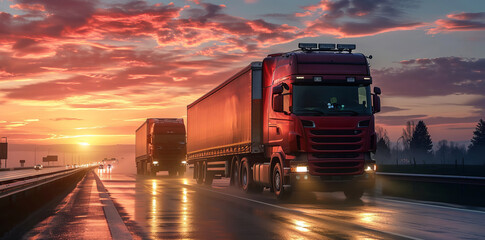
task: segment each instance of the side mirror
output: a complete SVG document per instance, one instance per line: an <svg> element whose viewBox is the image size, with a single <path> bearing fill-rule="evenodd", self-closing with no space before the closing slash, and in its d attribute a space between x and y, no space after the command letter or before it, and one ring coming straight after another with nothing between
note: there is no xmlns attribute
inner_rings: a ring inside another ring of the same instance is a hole
<svg viewBox="0 0 485 240"><path fill-rule="evenodd" d="M373 100L372 98L373 102L373 113L377 113L381 111L381 105L380 96L377 95L377 91L376 94L373 94ZM380 88L379 91L380 93Z"/></svg>
<svg viewBox="0 0 485 240"><path fill-rule="evenodd" d="M273 88L273 92L271 93L275 94L279 94L283 93L283 89L284 90L282 85L277 85L279 86L274 86Z"/></svg>
<svg viewBox="0 0 485 240"><path fill-rule="evenodd" d="M273 97L273 110L276 112L284 112L283 107L283 95L279 94Z"/></svg>
<svg viewBox="0 0 485 240"><path fill-rule="evenodd" d="M374 87L374 92L375 94L380 95L381 93L381 89L378 87Z"/></svg>

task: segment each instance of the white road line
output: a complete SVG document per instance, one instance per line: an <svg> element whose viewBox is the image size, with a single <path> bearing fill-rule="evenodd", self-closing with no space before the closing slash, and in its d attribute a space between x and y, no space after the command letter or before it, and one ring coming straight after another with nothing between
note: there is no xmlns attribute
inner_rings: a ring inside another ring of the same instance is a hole
<svg viewBox="0 0 485 240"><path fill-rule="evenodd" d="M438 205L430 204L415 202L410 202L397 200L382 198L380 200L388 201L393 202L406 204L410 204L428 207L432 207L450 210L461 211L475 213L485 214L485 211L476 210L459 208L453 207L442 206Z"/></svg>
<svg viewBox="0 0 485 240"><path fill-rule="evenodd" d="M111 233L112 239L119 240L131 240L133 239L129 231L121 218L101 180L93 170L96 181L100 198L103 205L103 208L108 225L109 229Z"/></svg>
<svg viewBox="0 0 485 240"><path fill-rule="evenodd" d="M209 189L199 187L192 185L195 188L204 190L232 197L253 202L272 207L289 211L296 212L296 213L308 215L308 213L301 211L276 205L256 200L238 196ZM357 225L365 229L369 229L374 231L396 236L415 240L423 240L420 238L412 237L407 235L391 232L375 229L367 226ZM336 219L332 219L335 221L343 222L345 221L343 221ZM317 217L312 216L310 217L318 218L320 217ZM348 224L348 222L345 222L346 223Z"/></svg>

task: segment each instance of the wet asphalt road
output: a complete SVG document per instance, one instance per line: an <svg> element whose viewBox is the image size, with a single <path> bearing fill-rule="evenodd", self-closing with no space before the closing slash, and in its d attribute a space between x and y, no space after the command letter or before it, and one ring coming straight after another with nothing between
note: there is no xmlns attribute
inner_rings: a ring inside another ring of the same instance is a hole
<svg viewBox="0 0 485 240"><path fill-rule="evenodd" d="M172 178L160 173L155 177L148 177L117 173L97 168L96 172L109 192L129 229L136 238L149 239L485 239L485 229L482 224L485 217L484 209L470 209L449 205L439 205L369 196L365 195L360 202L347 202L342 193L321 193L309 194L283 202L276 200L267 189L261 194L247 194L228 186L229 182L225 179L215 180L211 187L197 185L191 178L191 171L187 172L185 178Z"/></svg>

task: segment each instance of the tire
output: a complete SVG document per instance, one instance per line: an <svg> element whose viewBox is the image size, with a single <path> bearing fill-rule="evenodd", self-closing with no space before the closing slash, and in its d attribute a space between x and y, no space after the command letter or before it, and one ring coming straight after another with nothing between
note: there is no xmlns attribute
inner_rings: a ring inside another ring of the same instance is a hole
<svg viewBox="0 0 485 240"><path fill-rule="evenodd" d="M239 162L235 159L232 165L231 174L230 185L236 188L240 188L239 173L240 169L239 168Z"/></svg>
<svg viewBox="0 0 485 240"><path fill-rule="evenodd" d="M172 176L173 177L177 175L177 169L173 168L174 169L171 169L167 172L169 172L169 176Z"/></svg>
<svg viewBox="0 0 485 240"><path fill-rule="evenodd" d="M246 192L250 192L250 187L252 183L251 170L250 172L249 164L247 158L243 158L241 161L240 170L239 180L240 184L242 190Z"/></svg>
<svg viewBox="0 0 485 240"><path fill-rule="evenodd" d="M284 199L288 198L291 192L283 187L284 182L283 179L283 172L280 163L276 163L273 168L272 175L272 187L275 195L277 199Z"/></svg>
<svg viewBox="0 0 485 240"><path fill-rule="evenodd" d="M207 162L205 161L204 160L202 169L203 183L206 185L212 185L213 179L213 175L208 171L207 166Z"/></svg>
<svg viewBox="0 0 485 240"><path fill-rule="evenodd" d="M364 189L362 187L358 187L352 186L354 187L348 187L344 189L344 195L346 196L347 200L351 200L353 201L358 200L362 197L364 193Z"/></svg>
<svg viewBox="0 0 485 240"><path fill-rule="evenodd" d="M180 167L178 171L178 175L179 177L183 177L186 171L185 172L185 168L181 167Z"/></svg>
<svg viewBox="0 0 485 240"><path fill-rule="evenodd" d="M203 180L202 170L202 166L201 162L196 162L195 165L194 169L196 176L196 180L197 184L202 184L204 179Z"/></svg>

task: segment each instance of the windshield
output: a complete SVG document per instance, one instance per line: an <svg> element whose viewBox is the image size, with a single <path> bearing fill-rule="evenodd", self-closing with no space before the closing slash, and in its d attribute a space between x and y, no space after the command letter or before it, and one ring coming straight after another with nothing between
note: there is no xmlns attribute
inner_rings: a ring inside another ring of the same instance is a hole
<svg viewBox="0 0 485 240"><path fill-rule="evenodd" d="M369 85L329 85L325 86L305 85L293 85L293 105L292 112L297 115L311 115L315 116L326 115L330 116L345 115L357 116L358 115L371 115L372 112L370 102L370 89Z"/></svg>

